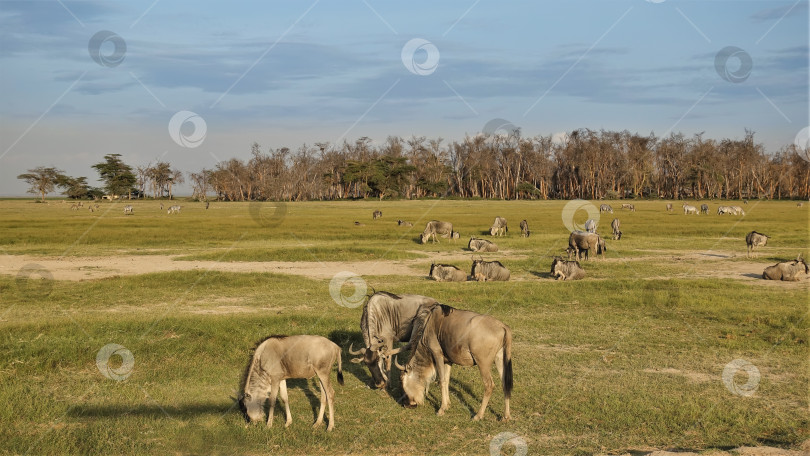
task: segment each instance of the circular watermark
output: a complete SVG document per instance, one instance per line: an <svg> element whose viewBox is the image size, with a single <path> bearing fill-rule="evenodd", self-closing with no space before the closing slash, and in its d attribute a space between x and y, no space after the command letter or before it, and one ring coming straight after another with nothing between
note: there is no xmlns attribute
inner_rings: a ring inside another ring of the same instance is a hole
<svg viewBox="0 0 810 456"><path fill-rule="evenodd" d="M42 299L48 296L52 292L53 286L53 276L49 270L38 264L31 263L24 266L18 271L15 280L19 292L24 298L31 299Z"/></svg>
<svg viewBox="0 0 810 456"><path fill-rule="evenodd" d="M127 48L126 43L122 37L111 31L103 30L98 32L90 38L88 45L88 51L92 59L99 65L112 68L117 66L123 62Z"/></svg>
<svg viewBox="0 0 810 456"><path fill-rule="evenodd" d="M110 379L118 381L126 380L131 374L134 366L134 357L131 351L118 344L110 343L101 348L97 354L96 359L96 364L101 374ZM121 361L120 366L115 367L111 366L110 360L114 356L120 357Z"/></svg>
<svg viewBox="0 0 810 456"><path fill-rule="evenodd" d="M355 308L363 304L368 288L366 282L359 275L347 271L343 271L336 274L329 283L329 291L332 298L339 305L350 308ZM350 288L354 291L350 295L344 294L344 287Z"/></svg>
<svg viewBox="0 0 810 456"><path fill-rule="evenodd" d="M753 395L758 388L761 376L759 370L756 366L745 360L739 359L735 359L727 364L724 369L722 375L722 380L727 389L733 394L748 397ZM745 373L747 377L747 381L743 384L736 383L735 376L741 372Z"/></svg>
<svg viewBox="0 0 810 456"><path fill-rule="evenodd" d="M716 55L714 63L716 71L721 78L729 82L736 83L744 82L750 75L753 65L753 61L751 57L747 52L740 48L735 46L727 46L719 51ZM736 68L732 62L737 62Z"/></svg>
<svg viewBox="0 0 810 456"><path fill-rule="evenodd" d="M810 127L806 127L799 131L794 140L794 143L797 148L797 152L800 157L806 161L810 162Z"/></svg>
<svg viewBox="0 0 810 456"><path fill-rule="evenodd" d="M506 445L512 445L515 449L513 455L516 456L525 456L528 452L528 447L526 441L520 436L514 433L508 432L501 432L492 439L489 447L491 456L501 456L503 447Z"/></svg>
<svg viewBox="0 0 810 456"><path fill-rule="evenodd" d="M666 0L646 0L647 2L652 3L659 4L664 2Z"/></svg>
<svg viewBox="0 0 810 456"><path fill-rule="evenodd" d="M180 111L173 115L168 124L169 133L175 143L186 148L195 148L201 145L205 138L207 133L207 126L205 120L196 113L189 111ZM186 126L190 126L192 130L188 131Z"/></svg>
<svg viewBox="0 0 810 456"><path fill-rule="evenodd" d="M404 65L408 71L414 74L423 76L432 74L437 69L440 57L440 54L436 46L429 41L421 38L414 38L407 42L403 47L401 53L401 58ZM423 58L417 59L417 53L427 55Z"/></svg>
<svg viewBox="0 0 810 456"><path fill-rule="evenodd" d="M568 202L564 207L562 213L562 220L564 225L570 232L579 231L585 231L585 226L584 222L581 224L576 222L576 216L578 211L585 211L587 215L583 220L592 220L597 224L599 223L600 215L599 209L593 204L585 200L577 199Z"/></svg>
<svg viewBox="0 0 810 456"><path fill-rule="evenodd" d="M520 136L520 127L516 126L507 120L500 118L496 118L487 122L481 131L486 135L502 135L518 137Z"/></svg>
<svg viewBox="0 0 810 456"><path fill-rule="evenodd" d="M273 228L279 226L283 221L287 213L287 205L284 201L274 202L270 202L252 201L249 205L248 209L251 217L258 225L264 228Z"/></svg>

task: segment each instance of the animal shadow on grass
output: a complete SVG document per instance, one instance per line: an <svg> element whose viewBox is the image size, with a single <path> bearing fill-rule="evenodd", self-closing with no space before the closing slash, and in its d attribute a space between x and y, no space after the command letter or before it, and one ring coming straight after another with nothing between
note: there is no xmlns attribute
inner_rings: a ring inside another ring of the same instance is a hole
<svg viewBox="0 0 810 456"><path fill-rule="evenodd" d="M745 277L757 279L762 278L762 273L745 273L741 275Z"/></svg>
<svg viewBox="0 0 810 456"><path fill-rule="evenodd" d="M362 335L359 331L333 330L329 334L327 338L341 347L342 365L344 372L348 372L365 385L369 385L373 384L371 376L363 363L356 364L349 361L357 355L352 355L348 352L351 344L355 350L365 347Z"/></svg>
<svg viewBox="0 0 810 456"><path fill-rule="evenodd" d="M451 405L450 406L452 411L454 404L460 404L468 410L470 417L474 416L478 411L476 407L481 405L474 402L479 400L469 386L451 377L449 389ZM435 413L441 407L441 387L437 381L430 384L429 391L426 401L426 405L429 403ZM496 387L500 384L496 381ZM493 399L495 395L493 391Z"/></svg>
<svg viewBox="0 0 810 456"><path fill-rule="evenodd" d="M554 277L550 272L530 271L529 270L530 274L531 274L539 278L550 279L554 279Z"/></svg>
<svg viewBox="0 0 810 456"><path fill-rule="evenodd" d="M135 406L129 405L116 405L94 406L79 405L72 408L68 411L68 416L80 418L85 417L101 418L131 416L143 416L153 418L159 418L163 417L187 419L198 417L202 415L222 415L232 411L238 411L233 400L219 402L208 402L188 403L181 405L144 404Z"/></svg>

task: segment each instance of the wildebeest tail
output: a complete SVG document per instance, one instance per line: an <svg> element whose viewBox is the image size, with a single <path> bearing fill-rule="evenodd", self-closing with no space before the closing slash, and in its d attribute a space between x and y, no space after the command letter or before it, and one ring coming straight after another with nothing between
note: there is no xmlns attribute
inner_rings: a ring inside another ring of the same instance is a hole
<svg viewBox="0 0 810 456"><path fill-rule="evenodd" d="M503 380L503 389L505 398L510 399L513 386L513 378L511 352L512 338L511 328L506 327L504 332L503 349L504 353L503 360L504 365L503 368L504 375Z"/></svg>
<svg viewBox="0 0 810 456"><path fill-rule="evenodd" d="M337 379L338 383L342 386L344 385L344 380L342 370L342 351L340 347L338 345L337 350Z"/></svg>

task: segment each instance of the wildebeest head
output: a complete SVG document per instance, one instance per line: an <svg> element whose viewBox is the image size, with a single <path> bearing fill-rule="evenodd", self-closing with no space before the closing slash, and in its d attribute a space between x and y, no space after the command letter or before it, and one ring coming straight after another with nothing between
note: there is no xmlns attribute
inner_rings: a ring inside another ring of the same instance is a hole
<svg viewBox="0 0 810 456"><path fill-rule="evenodd" d="M403 406L410 408L414 408L423 404L425 399L427 386L435 376L435 368L432 362L418 368L416 364L409 363L404 366L400 364L395 359L395 364L401 371L401 382L403 390L405 394Z"/></svg>
<svg viewBox="0 0 810 456"><path fill-rule="evenodd" d="M430 237L430 234L426 231L421 234L421 243L425 245Z"/></svg>
<svg viewBox="0 0 810 456"><path fill-rule="evenodd" d="M351 363L364 363L368 368L371 374L373 383L376 387L381 389L385 387L388 380L386 372L386 357L384 353L384 348L380 342L369 347L363 348L355 351L350 344L349 353L353 355L360 355L362 356L350 359Z"/></svg>
<svg viewBox="0 0 810 456"><path fill-rule="evenodd" d="M477 280L476 271L482 265L484 261L483 258L478 259L472 258L472 263L470 276Z"/></svg>
<svg viewBox="0 0 810 456"><path fill-rule="evenodd" d="M564 260L559 256L554 256L552 261L550 273L553 275L554 274L558 264L563 262Z"/></svg>
<svg viewBox="0 0 810 456"><path fill-rule="evenodd" d="M810 268L807 263L802 257L801 252L793 262L793 266L798 266L799 268L803 267L804 269L805 274L810 274Z"/></svg>
<svg viewBox="0 0 810 456"><path fill-rule="evenodd" d="M603 238L599 237L597 249L597 254L603 254L607 251L606 244Z"/></svg>
<svg viewBox="0 0 810 456"><path fill-rule="evenodd" d="M248 423L259 421L263 421L265 417L264 407L264 403L267 397L260 394L254 397L251 393L245 392L238 397L238 406L245 419Z"/></svg>

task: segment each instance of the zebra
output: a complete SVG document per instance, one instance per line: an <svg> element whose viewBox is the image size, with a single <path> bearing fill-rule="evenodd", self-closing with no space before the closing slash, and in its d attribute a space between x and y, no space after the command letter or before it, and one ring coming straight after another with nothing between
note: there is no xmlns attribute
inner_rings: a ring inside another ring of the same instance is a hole
<svg viewBox="0 0 810 456"><path fill-rule="evenodd" d="M126 205L123 209L125 215L130 215L134 213L134 209L132 205Z"/></svg>
<svg viewBox="0 0 810 456"><path fill-rule="evenodd" d="M168 208L167 214L171 215L169 214L175 213L179 214L181 209L181 206L177 205L173 205Z"/></svg>

